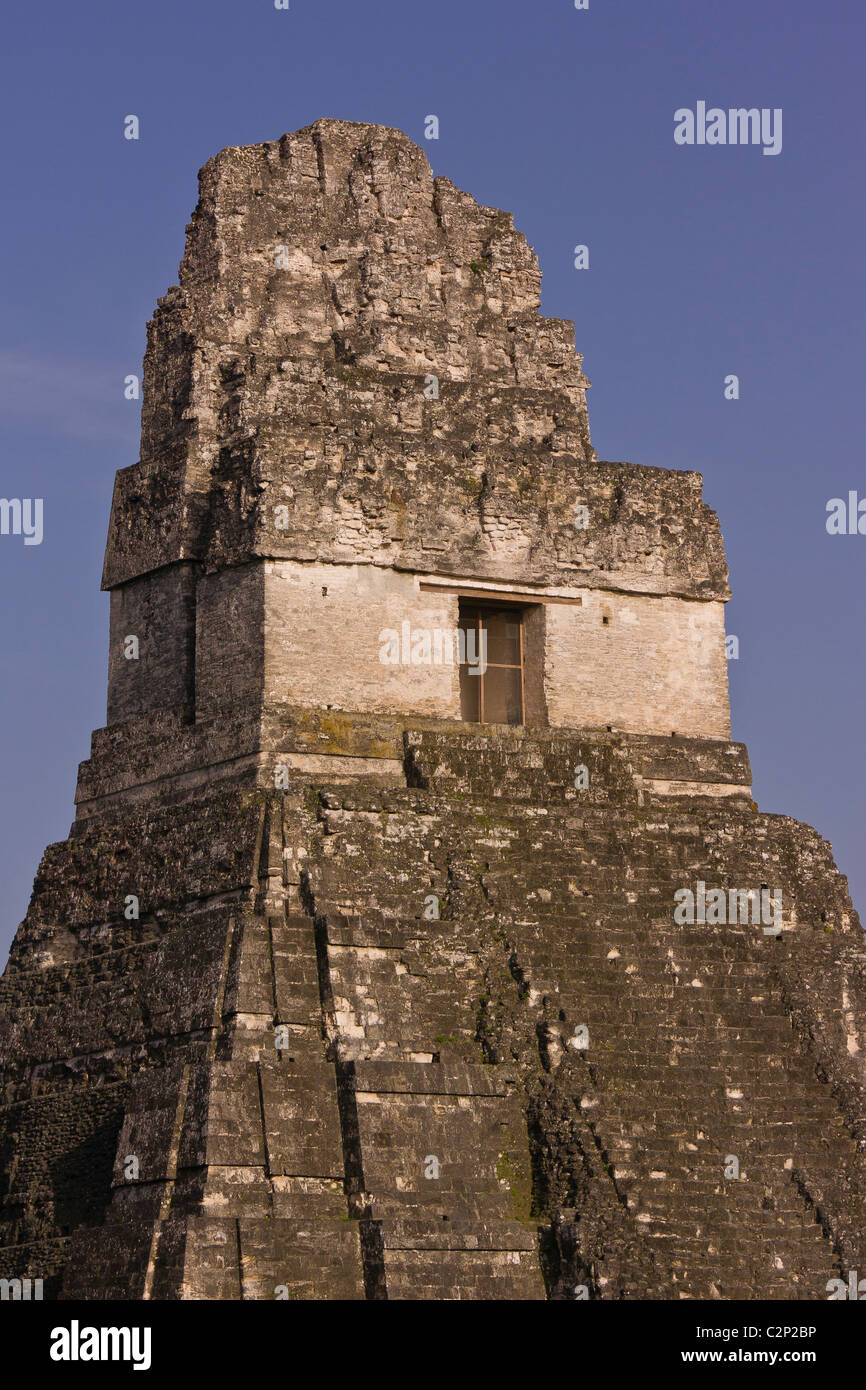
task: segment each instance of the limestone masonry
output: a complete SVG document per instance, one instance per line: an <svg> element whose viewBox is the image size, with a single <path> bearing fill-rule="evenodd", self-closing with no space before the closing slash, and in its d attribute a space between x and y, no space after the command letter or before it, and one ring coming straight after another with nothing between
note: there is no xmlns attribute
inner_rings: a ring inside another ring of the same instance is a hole
<svg viewBox="0 0 866 1390"><path fill-rule="evenodd" d="M540 316L538 262L511 218L432 176L423 151L394 129L324 119L273 144L224 150L204 167L179 278L148 326L140 461L117 474L102 584L111 594L108 717L80 771L71 838L47 849L0 988L0 1279L43 1278L46 1297L101 1299L824 1299L829 1280L864 1271L866 952L859 922L828 845L811 828L754 806L746 748L731 741L724 633L727 570L717 516L702 502L700 475L599 461L590 442L585 379L570 323ZM701 906L690 920L673 915L683 889ZM778 905L773 919L746 911L757 900Z"/></svg>

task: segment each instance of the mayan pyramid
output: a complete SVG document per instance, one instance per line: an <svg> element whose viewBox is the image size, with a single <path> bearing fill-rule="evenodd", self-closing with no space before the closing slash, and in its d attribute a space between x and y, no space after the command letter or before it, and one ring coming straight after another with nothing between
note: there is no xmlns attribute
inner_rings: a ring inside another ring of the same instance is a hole
<svg viewBox="0 0 866 1390"><path fill-rule="evenodd" d="M71 836L47 848L0 987L0 1278L43 1279L46 1299L824 1299L827 1280L864 1269L866 956L860 925L828 844L810 827L756 808L745 747L731 741L724 625L728 578L720 529L697 474L599 461L590 442L584 377L571 323L541 316L537 258L510 218L433 175L422 150L394 129L325 119L277 142L222 151L204 167L178 282L160 301L147 333L140 460L117 474L103 577L112 602L107 719L80 770Z"/></svg>

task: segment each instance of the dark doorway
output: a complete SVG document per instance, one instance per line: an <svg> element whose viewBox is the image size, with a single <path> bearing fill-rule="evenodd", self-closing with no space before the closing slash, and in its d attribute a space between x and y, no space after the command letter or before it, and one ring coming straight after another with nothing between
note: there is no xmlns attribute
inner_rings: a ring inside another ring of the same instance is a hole
<svg viewBox="0 0 866 1390"><path fill-rule="evenodd" d="M524 723L524 629L522 608L515 606L505 606L461 600L459 604L459 627L464 636L460 667L461 716L467 722L517 724Z"/></svg>

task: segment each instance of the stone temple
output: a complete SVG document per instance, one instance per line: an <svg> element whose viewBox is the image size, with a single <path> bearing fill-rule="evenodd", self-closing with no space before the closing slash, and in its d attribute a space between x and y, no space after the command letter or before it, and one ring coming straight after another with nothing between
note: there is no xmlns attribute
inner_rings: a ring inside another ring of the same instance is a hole
<svg viewBox="0 0 866 1390"><path fill-rule="evenodd" d="M539 315L539 265L511 218L432 175L422 150L395 129L325 119L274 143L225 150L205 165L177 285L159 303L147 337L140 461L117 473L103 578L112 602L107 719L80 771L71 837L47 849L1 985L0 1278L42 1280L46 1299L826 1299L827 1281L864 1269L866 956L860 925L828 844L809 827L754 805L746 748L731 741L724 630L727 572L718 518L703 502L700 475L598 460L590 442L584 376L570 323Z"/></svg>

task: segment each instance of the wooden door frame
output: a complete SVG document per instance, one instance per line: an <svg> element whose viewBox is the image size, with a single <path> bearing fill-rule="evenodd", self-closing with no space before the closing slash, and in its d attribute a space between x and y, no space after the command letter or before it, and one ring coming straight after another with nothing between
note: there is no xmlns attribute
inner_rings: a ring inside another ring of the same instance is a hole
<svg viewBox="0 0 866 1390"><path fill-rule="evenodd" d="M519 660L521 705L519 722L513 727L526 726L524 621L525 604L502 601L498 595L491 598L464 600L470 608L470 614L474 609L477 647L477 655L481 653L481 636L484 610L500 613L513 614L517 621L519 630ZM484 691L488 663L485 662L485 671L479 674L479 723L485 724ZM518 669L513 665L503 663L493 663L501 669Z"/></svg>

